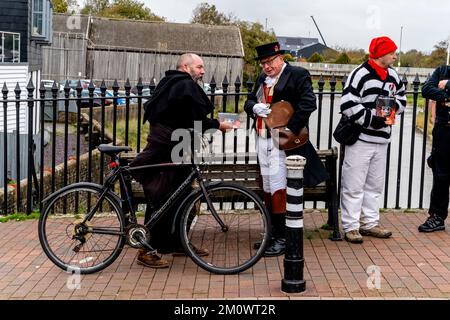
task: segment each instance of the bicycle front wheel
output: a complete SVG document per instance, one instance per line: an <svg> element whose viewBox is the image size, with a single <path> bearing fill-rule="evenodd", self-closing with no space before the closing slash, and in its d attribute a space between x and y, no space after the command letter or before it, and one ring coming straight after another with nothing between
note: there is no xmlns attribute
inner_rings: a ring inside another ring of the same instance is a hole
<svg viewBox="0 0 450 320"><path fill-rule="evenodd" d="M49 199L42 212L39 221L39 237L41 245L48 258L59 267L66 271L87 274L99 271L111 264L119 255L125 243L125 221L120 206L112 196L107 194L100 200L103 189L99 186L87 183L78 183L56 193L54 197ZM95 208L94 214L89 220L85 221L88 213Z"/></svg>
<svg viewBox="0 0 450 320"><path fill-rule="evenodd" d="M269 229L270 221L269 214L259 198L254 192L237 185L226 183L221 183L213 186L207 186L207 197L201 192L197 195L193 199L186 207L180 222L181 240L184 249L194 262L207 271L219 274L235 274L243 271L253 266L262 256L269 238ZM208 255L200 254L199 248L208 249ZM261 243L260 247L255 248L255 243Z"/></svg>

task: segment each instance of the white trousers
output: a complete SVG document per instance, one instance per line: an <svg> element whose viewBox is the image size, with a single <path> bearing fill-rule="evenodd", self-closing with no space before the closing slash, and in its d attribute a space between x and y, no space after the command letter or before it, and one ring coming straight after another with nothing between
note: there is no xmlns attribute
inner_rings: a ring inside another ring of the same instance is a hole
<svg viewBox="0 0 450 320"><path fill-rule="evenodd" d="M342 168L341 209L342 226L345 232L361 228L368 229L378 225L379 219L380 198L384 187L385 172L386 166L387 144L381 144L369 143L359 140L354 144L349 146L345 146L345 154Z"/></svg>
<svg viewBox="0 0 450 320"><path fill-rule="evenodd" d="M286 178L287 174L287 170L285 162L286 158L286 154L283 150L279 150L274 144L271 138L268 139L257 136L256 139L256 146L263 182L263 188L264 192L274 194L277 190L286 189L287 182Z"/></svg>

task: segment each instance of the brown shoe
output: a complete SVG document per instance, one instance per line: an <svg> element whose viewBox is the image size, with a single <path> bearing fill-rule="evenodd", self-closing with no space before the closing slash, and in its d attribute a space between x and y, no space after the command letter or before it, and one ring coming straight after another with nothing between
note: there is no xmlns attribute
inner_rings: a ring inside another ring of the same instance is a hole
<svg viewBox="0 0 450 320"><path fill-rule="evenodd" d="M370 236L378 238L389 238L392 234L392 232L386 229L381 228L379 225L376 226L370 229L361 229L359 230L362 235L366 236Z"/></svg>
<svg viewBox="0 0 450 320"><path fill-rule="evenodd" d="M156 254L149 254L143 249L139 249L139 251L137 257L137 264L143 265L147 267L154 268L166 268L169 266L169 262Z"/></svg>
<svg viewBox="0 0 450 320"><path fill-rule="evenodd" d="M200 257L207 256L209 255L209 251L207 249L203 248L198 248L192 245L190 245L194 248L196 255ZM171 255L176 256L186 256L186 253L183 248L179 248Z"/></svg>
<svg viewBox="0 0 450 320"><path fill-rule="evenodd" d="M345 233L345 240L352 243L363 243L363 238L357 229L356 229Z"/></svg>

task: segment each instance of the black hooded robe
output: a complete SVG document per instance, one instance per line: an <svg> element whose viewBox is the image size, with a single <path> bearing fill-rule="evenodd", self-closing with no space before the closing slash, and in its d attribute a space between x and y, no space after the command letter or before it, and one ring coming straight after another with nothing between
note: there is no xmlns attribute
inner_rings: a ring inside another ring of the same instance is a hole
<svg viewBox="0 0 450 320"><path fill-rule="evenodd" d="M145 103L144 123L149 120L150 126L150 132L147 139L147 144L143 151L130 163L130 167L162 163L172 163L171 155L172 149L180 141L171 141L172 130L194 128L194 121L201 121L203 131L213 128L219 129L219 122L214 119L210 119L206 116L213 111L214 107L200 86L196 84L188 73L173 70L169 70L156 88L150 100ZM133 172L134 178L142 184L148 203L145 218L145 223L149 220L154 208L159 208L186 178L189 173L187 169L177 169L173 171L138 170ZM171 229L174 216L180 204L176 202L163 217L158 221L151 231L151 245L161 252L174 250L180 248L179 233L171 234ZM178 228L178 221L175 226Z"/></svg>

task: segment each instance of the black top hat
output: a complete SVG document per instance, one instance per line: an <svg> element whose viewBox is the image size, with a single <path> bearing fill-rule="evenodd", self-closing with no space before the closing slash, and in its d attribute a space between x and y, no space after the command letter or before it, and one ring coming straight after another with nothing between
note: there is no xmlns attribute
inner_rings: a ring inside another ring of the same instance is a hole
<svg viewBox="0 0 450 320"><path fill-rule="evenodd" d="M261 59L279 54L284 54L285 50L280 50L280 46L279 42L273 42L271 43L270 43L258 46L255 48L258 56L254 59L257 60L261 60Z"/></svg>

